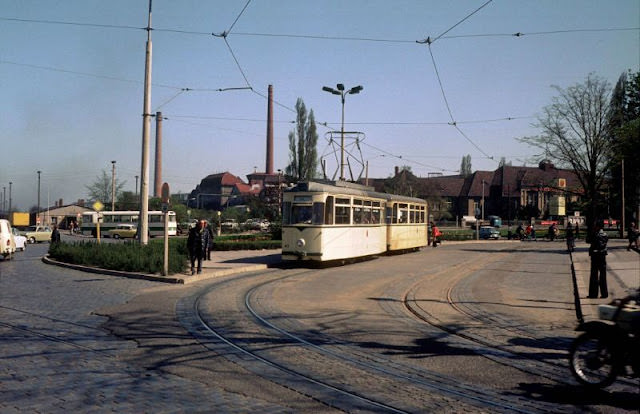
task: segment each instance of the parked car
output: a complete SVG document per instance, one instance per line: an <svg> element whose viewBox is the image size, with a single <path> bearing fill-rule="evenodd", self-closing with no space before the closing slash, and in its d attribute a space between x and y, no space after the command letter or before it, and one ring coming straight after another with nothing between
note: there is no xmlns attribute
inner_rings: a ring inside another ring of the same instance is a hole
<svg viewBox="0 0 640 414"><path fill-rule="evenodd" d="M482 226L479 230L479 238L482 239L499 239L500 237L500 232L495 228L491 226Z"/></svg>
<svg viewBox="0 0 640 414"><path fill-rule="evenodd" d="M137 226L130 224L120 224L114 229L109 230L105 233L105 237L110 237L115 239L126 238L132 238L136 236L137 230Z"/></svg>
<svg viewBox="0 0 640 414"><path fill-rule="evenodd" d="M267 231L269 228L270 224L268 220L264 219L256 218L246 220L243 224L243 226L247 229L254 230Z"/></svg>
<svg viewBox="0 0 640 414"><path fill-rule="evenodd" d="M27 242L27 238L24 236L20 235L18 229L14 227L12 227L12 232L15 243L16 252L17 251L25 251Z"/></svg>
<svg viewBox="0 0 640 414"><path fill-rule="evenodd" d="M239 225L236 220L237 219L227 219L221 223L221 225L222 229L233 230L237 229L239 226Z"/></svg>
<svg viewBox="0 0 640 414"><path fill-rule="evenodd" d="M10 224L8 220L4 219L0 219L0 254L5 258L12 255L16 250L14 238L12 233Z"/></svg>
<svg viewBox="0 0 640 414"><path fill-rule="evenodd" d="M19 233L26 237L29 243L35 243L46 242L50 241L51 237L52 231L49 226L29 226L23 231Z"/></svg>

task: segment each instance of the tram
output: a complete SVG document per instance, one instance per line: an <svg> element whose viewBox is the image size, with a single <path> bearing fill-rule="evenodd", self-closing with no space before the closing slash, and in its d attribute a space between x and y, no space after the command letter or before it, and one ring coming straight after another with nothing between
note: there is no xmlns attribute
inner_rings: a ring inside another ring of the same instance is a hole
<svg viewBox="0 0 640 414"><path fill-rule="evenodd" d="M376 192L370 187L344 181L305 181L283 191L282 218L282 259L286 261L326 261L341 260L381 254L388 252L417 250L428 244L428 203L422 199Z"/></svg>

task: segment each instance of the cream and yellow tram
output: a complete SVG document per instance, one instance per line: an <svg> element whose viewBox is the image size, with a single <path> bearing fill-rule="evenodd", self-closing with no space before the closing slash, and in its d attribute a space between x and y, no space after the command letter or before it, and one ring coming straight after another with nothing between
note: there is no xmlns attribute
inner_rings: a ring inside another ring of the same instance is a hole
<svg viewBox="0 0 640 414"><path fill-rule="evenodd" d="M322 182L310 181L299 183L283 193L282 217L282 260L329 261L375 255L394 250L414 250L427 245L427 203L420 199L376 192L372 188L348 182Z"/></svg>

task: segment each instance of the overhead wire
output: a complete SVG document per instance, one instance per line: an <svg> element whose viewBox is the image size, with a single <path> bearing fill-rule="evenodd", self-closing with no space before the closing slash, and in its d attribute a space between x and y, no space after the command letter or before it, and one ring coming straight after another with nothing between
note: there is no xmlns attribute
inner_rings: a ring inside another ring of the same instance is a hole
<svg viewBox="0 0 640 414"><path fill-rule="evenodd" d="M601 32L632 31L640 31L640 27L611 27L609 28L596 28L574 29L541 31L531 32L471 34L455 35L451 35L447 36L443 33L436 38L440 39L452 39L482 37L518 37L559 34L576 33ZM298 34L249 32L232 32L236 36L273 37L339 41L353 41L387 43L415 43L414 39L397 39L339 36ZM142 27L123 25L104 24L35 19L28 19L5 17L0 17L0 20L27 23L63 25L100 28L134 30L148 30L148 27ZM149 29L155 32L162 32L220 37L223 34L218 34L207 31L200 31L169 28L156 28ZM229 34L227 31L222 33Z"/></svg>
<svg viewBox="0 0 640 414"><path fill-rule="evenodd" d="M416 41L419 44L427 44L432 63L445 105L451 120L450 124L457 130L462 137L463 137L485 156L493 160L493 157L489 155L483 150L461 130L458 126L449 104L438 68L432 49L431 45L436 41L472 16L492 2L492 0L488 0L482 5L433 39L428 36L426 40Z"/></svg>

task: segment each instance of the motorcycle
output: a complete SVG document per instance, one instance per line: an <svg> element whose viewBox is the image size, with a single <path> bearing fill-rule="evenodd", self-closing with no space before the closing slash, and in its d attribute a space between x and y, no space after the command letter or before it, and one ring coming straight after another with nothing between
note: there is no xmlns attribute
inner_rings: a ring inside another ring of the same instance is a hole
<svg viewBox="0 0 640 414"><path fill-rule="evenodd" d="M599 320L581 323L576 330L584 332L573 341L570 349L569 358L571 372L580 384L592 389L604 388L612 384L618 376L640 376L640 288L635 293L622 299L616 300L607 305L600 305L598 309ZM631 368L630 374L627 367Z"/></svg>

